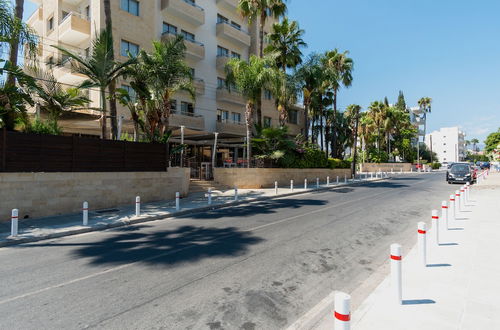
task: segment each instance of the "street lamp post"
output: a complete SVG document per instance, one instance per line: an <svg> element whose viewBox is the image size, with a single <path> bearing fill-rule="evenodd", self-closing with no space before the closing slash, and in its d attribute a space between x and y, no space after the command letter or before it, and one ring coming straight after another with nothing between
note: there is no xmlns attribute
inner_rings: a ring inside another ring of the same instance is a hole
<svg viewBox="0 0 500 330"><path fill-rule="evenodd" d="M183 147L184 143L184 132L185 126L181 125L180 127L181 133L181 152L180 163L180 167L183 167L184 149Z"/></svg>

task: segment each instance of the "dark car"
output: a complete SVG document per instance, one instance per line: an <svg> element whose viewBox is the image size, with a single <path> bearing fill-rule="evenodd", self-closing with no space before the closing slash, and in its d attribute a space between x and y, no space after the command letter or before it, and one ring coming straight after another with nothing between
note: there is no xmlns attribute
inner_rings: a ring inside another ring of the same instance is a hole
<svg viewBox="0 0 500 330"><path fill-rule="evenodd" d="M481 162L479 165L481 169L490 169L490 163L488 162Z"/></svg>
<svg viewBox="0 0 500 330"><path fill-rule="evenodd" d="M449 184L454 183L467 183L465 182L473 183L477 180L475 171L469 163L453 163L447 171L446 176L446 180Z"/></svg>

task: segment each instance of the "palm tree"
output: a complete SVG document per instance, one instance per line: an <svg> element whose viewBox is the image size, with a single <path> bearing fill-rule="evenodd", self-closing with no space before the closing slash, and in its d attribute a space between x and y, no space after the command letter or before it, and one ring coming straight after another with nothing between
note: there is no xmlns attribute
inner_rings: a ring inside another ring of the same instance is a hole
<svg viewBox="0 0 500 330"><path fill-rule="evenodd" d="M381 141L380 136L381 138L381 130L385 121L386 117L386 107L383 102L375 101L370 104L368 112L374 123L377 131L376 136L377 144L377 148L379 159L380 157Z"/></svg>
<svg viewBox="0 0 500 330"><path fill-rule="evenodd" d="M148 87L152 99L157 101L157 114L159 121L156 131L160 138L164 136L169 127L169 121L171 113L171 106L172 98L178 91L186 91L194 101L195 97L195 91L191 69L184 60L186 48L183 37L179 35L172 39L163 42L153 41L151 55L142 50L139 55L139 62L147 76L145 83Z"/></svg>
<svg viewBox="0 0 500 330"><path fill-rule="evenodd" d="M477 145L479 142L480 141L476 138L474 138L469 142L472 143L473 147L473 151L475 152L478 151L476 145L477 147Z"/></svg>
<svg viewBox="0 0 500 330"><path fill-rule="evenodd" d="M279 122L281 127L285 126L288 119L288 113L292 105L296 104L300 90L299 86L293 75L283 74L284 79L278 80L273 81L271 85L271 92L275 100L277 110L279 114Z"/></svg>
<svg viewBox="0 0 500 330"><path fill-rule="evenodd" d="M246 100L246 109L245 113L247 142L247 166L250 167L251 151L251 144L253 121L253 115L254 109L263 88L270 88L273 83L278 80L284 79L282 72L274 68L271 61L267 58L260 58L252 55L248 62L240 59L233 59L229 61L226 67L227 76L226 83L229 90L234 85L237 90L241 93Z"/></svg>
<svg viewBox="0 0 500 330"><path fill-rule="evenodd" d="M422 97L418 102L418 104L420 108L423 112L423 118L426 119L427 114L427 113L431 113L432 98L428 97ZM424 122L424 137L426 134L426 120Z"/></svg>
<svg viewBox="0 0 500 330"><path fill-rule="evenodd" d="M281 22L273 24L272 31L268 36L269 44L264 51L267 54L276 54L276 66L280 68L286 73L286 68L294 68L302 62L302 53L300 48L308 46L301 37L304 35L304 30L300 29L297 21L290 21L285 17Z"/></svg>
<svg viewBox="0 0 500 330"><path fill-rule="evenodd" d="M333 105L334 117L336 119L338 90L343 86L347 88L351 86L353 78L352 76L353 68L353 60L348 57L349 52L347 51L340 53L336 48L335 50L326 52L325 57L323 60L325 67L325 72L327 75L333 91ZM335 140L336 136L335 132L332 135L332 156L338 157L339 151L339 147ZM335 129L336 123L333 123Z"/></svg>
<svg viewBox="0 0 500 330"><path fill-rule="evenodd" d="M101 103L101 138L104 139L107 131L106 118L107 109L106 104L106 88L108 88L111 82L124 74L124 69L136 62L136 59L130 59L122 63L117 63L112 59L113 39L109 30L105 29L93 40L90 54L87 58L58 46L52 46L60 51L64 55L70 58L72 67L75 72L85 75L88 79L81 84L80 88L98 87L100 91Z"/></svg>
<svg viewBox="0 0 500 330"><path fill-rule="evenodd" d="M353 151L353 159L351 165L351 169L353 178L355 178L356 172L357 149L358 128L360 117L361 106L354 104L347 106L345 114L344 115L348 117L353 135L353 140L351 148Z"/></svg>
<svg viewBox="0 0 500 330"><path fill-rule="evenodd" d="M374 127L374 123L371 117L368 112L360 113L360 117L358 129L358 134L361 138L362 149L366 154L367 146L368 144L372 135L373 127ZM363 159L363 163L365 160L367 159Z"/></svg>

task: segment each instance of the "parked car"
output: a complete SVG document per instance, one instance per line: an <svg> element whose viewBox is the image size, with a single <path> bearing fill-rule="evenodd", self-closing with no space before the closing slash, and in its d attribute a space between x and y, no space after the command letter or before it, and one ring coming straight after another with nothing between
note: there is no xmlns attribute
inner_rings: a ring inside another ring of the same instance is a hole
<svg viewBox="0 0 500 330"><path fill-rule="evenodd" d="M454 183L464 183L468 182L472 184L476 182L477 178L477 174L476 172L469 163L453 163L447 171L446 176L446 180L449 184Z"/></svg>
<svg viewBox="0 0 500 330"><path fill-rule="evenodd" d="M488 162L480 162L479 166L480 166L481 169L490 169L490 163Z"/></svg>

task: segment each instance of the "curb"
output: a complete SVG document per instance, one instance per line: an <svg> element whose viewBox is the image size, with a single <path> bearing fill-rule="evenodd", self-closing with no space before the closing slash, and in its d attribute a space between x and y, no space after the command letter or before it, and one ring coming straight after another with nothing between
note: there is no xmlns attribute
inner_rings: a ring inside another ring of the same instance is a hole
<svg viewBox="0 0 500 330"><path fill-rule="evenodd" d="M362 181L347 183L348 184L342 183L337 186L314 188L278 195L257 197L239 201L234 201L226 203L195 208L162 215L152 216L146 216L118 222L114 223L97 225L96 226L77 229L54 233L36 237L16 238L9 238L5 241L0 241L0 248L10 246L17 245L51 239L97 231L127 226L142 223L177 217L191 214L195 214L200 212L214 210L245 204L249 204L254 202L275 199L292 196L300 195L313 192L320 191L336 190L348 186L357 186L373 182L384 181L392 178L391 175L390 177L374 179L370 181Z"/></svg>

